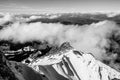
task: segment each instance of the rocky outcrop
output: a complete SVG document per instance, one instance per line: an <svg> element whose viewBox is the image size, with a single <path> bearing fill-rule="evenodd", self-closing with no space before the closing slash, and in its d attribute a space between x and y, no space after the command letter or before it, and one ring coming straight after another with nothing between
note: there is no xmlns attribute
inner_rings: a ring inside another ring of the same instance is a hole
<svg viewBox="0 0 120 80"><path fill-rule="evenodd" d="M54 50L50 51L47 55L33 59L31 58L29 58L30 62L29 64L26 64L31 67L35 70L41 74L45 75L49 80L120 80L120 73L110 67L106 65L94 58L94 56L92 54L88 53L87 54L76 50L70 46L69 45L68 43L64 43L60 48L57 49L59 50ZM25 63L24 61L23 63Z"/></svg>

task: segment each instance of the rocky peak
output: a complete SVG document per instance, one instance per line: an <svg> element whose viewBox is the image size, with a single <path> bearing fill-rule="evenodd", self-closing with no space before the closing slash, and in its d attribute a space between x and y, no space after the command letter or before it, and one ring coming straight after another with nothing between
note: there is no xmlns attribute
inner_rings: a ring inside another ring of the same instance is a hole
<svg viewBox="0 0 120 80"><path fill-rule="evenodd" d="M60 51L64 51L69 50L73 48L70 44L69 42L65 42L60 46L59 50L60 48Z"/></svg>

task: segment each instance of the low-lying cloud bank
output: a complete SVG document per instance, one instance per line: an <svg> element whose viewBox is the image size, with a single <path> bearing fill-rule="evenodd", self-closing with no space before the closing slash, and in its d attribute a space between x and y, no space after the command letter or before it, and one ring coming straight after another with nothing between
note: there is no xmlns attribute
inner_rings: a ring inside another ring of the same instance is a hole
<svg viewBox="0 0 120 80"><path fill-rule="evenodd" d="M10 21L14 18L12 15L8 14L4 14L2 18L0 18L0 25L4 24L5 22Z"/></svg>
<svg viewBox="0 0 120 80"><path fill-rule="evenodd" d="M23 43L25 42L37 40L42 42L46 41L50 43L51 44L55 45L59 45L66 41L70 42L73 47L81 51L88 53L93 53L93 55L99 59L101 59L105 57L106 56L105 52L106 53L105 47L109 48L111 46L109 45L110 41L108 38L109 38L114 31L116 35L117 34L118 34L120 30L120 29L116 23L111 21L101 21L101 22L90 24L92 25L85 25L81 26L75 25L63 25L59 23L42 23L40 22L27 24L25 23L21 23L17 22L8 27L4 28L0 31L0 40L11 40L16 43L17 42Z"/></svg>

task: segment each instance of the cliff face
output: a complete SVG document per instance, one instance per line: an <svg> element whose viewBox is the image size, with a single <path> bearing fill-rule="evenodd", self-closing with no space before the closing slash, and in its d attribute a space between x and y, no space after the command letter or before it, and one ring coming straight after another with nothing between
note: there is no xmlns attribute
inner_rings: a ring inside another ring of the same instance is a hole
<svg viewBox="0 0 120 80"><path fill-rule="evenodd" d="M65 47L66 45L67 44L61 46L59 50L57 51L53 50L56 52L52 53L49 53L49 55L44 55L46 56L40 57L35 59L29 58L31 60L30 64L27 65L31 67L35 70L41 74L45 75L49 80L120 80L120 73L110 67L95 59L93 55L92 54L88 54L80 52L74 49L70 46L71 47ZM63 46L64 48L64 49L62 48ZM50 52L52 52L51 50Z"/></svg>
<svg viewBox="0 0 120 80"><path fill-rule="evenodd" d="M8 64L11 64L7 61L2 52L0 52L0 80L21 80L18 78L17 77L15 74L15 72L14 72L10 69L10 65Z"/></svg>

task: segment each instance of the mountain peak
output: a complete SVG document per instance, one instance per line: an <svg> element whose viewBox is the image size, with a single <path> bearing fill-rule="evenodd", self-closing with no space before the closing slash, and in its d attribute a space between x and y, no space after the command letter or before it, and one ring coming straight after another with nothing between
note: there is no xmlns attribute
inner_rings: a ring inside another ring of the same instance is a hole
<svg viewBox="0 0 120 80"><path fill-rule="evenodd" d="M81 52L76 50L71 47L69 43L65 43L63 44L54 51L54 54L48 55L41 58L38 58L34 61L29 64L28 65L41 74L41 73L45 75L49 80L62 80L60 79L69 80L120 80L120 73L117 71L108 66L101 62L95 59L93 55L88 53L89 54Z"/></svg>

